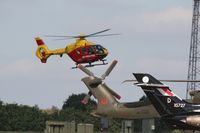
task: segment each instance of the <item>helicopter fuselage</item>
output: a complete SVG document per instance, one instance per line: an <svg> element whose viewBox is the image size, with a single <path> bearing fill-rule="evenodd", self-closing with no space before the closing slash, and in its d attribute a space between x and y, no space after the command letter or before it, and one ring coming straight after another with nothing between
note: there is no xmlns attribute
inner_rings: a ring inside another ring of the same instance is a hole
<svg viewBox="0 0 200 133"><path fill-rule="evenodd" d="M46 63L47 59L52 55L59 55L62 57L63 54L67 54L76 64L76 65L84 63L89 63L90 66L92 66L91 63L98 61L103 61L104 64L104 59L108 54L108 50L102 46L101 45L90 42L85 39L77 39L75 43L70 44L66 46L66 48L57 49L53 50L49 50L47 46L42 40L40 37L36 38L36 41L38 45L36 52L37 57L43 62L41 63Z"/></svg>
<svg viewBox="0 0 200 133"><path fill-rule="evenodd" d="M76 62L76 64L86 63L90 63L100 60L102 60L107 56L108 52L107 50L100 45L89 45L91 46L86 46L80 47L75 49L69 53L67 53L70 58L75 62Z"/></svg>

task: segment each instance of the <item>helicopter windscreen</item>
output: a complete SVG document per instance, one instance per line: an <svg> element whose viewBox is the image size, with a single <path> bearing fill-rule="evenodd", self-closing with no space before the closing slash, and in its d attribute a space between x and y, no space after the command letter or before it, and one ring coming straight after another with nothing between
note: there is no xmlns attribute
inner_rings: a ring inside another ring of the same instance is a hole
<svg viewBox="0 0 200 133"><path fill-rule="evenodd" d="M103 54L104 52L103 48L104 49L101 45L95 45L94 48L97 54Z"/></svg>

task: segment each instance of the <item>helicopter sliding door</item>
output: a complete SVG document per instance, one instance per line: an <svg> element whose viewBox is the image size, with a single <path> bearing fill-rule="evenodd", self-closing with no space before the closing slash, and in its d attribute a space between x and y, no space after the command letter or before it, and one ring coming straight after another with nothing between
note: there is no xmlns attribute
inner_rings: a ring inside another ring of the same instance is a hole
<svg viewBox="0 0 200 133"><path fill-rule="evenodd" d="M89 63L87 62L91 63L98 60L95 54L95 50L94 50L93 46L86 46L88 47L83 47L82 50L82 58L84 63Z"/></svg>

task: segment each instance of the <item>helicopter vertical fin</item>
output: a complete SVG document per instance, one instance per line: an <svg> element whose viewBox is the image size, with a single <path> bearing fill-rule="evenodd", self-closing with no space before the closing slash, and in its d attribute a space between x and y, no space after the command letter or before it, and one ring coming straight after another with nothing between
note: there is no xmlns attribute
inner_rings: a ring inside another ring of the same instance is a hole
<svg viewBox="0 0 200 133"><path fill-rule="evenodd" d="M46 63L47 59L51 54L50 55L50 51L47 46L44 42L40 37L36 37L35 39L38 46L37 50L36 51L36 56L40 59L42 63Z"/></svg>
<svg viewBox="0 0 200 133"><path fill-rule="evenodd" d="M38 46L45 45L44 41L39 37L36 37L35 39Z"/></svg>

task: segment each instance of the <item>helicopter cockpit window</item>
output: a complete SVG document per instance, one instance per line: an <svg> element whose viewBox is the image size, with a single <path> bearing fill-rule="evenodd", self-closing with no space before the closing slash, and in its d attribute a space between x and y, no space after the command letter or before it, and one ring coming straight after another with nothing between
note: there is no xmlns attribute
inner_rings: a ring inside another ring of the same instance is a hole
<svg viewBox="0 0 200 133"><path fill-rule="evenodd" d="M96 45L96 49L95 47L97 53L99 54L103 54L104 53L103 48L101 45Z"/></svg>
<svg viewBox="0 0 200 133"><path fill-rule="evenodd" d="M89 47L88 50L88 54L93 54L93 50L92 47Z"/></svg>
<svg viewBox="0 0 200 133"><path fill-rule="evenodd" d="M86 48L82 48L82 52L83 54L87 54Z"/></svg>

